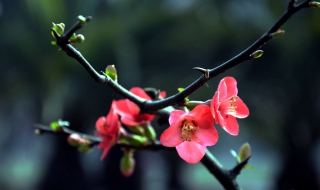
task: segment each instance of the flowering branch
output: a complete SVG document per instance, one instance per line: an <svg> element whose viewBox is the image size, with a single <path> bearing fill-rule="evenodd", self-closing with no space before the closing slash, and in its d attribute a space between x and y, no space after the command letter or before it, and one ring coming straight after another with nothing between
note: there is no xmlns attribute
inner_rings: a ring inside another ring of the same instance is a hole
<svg viewBox="0 0 320 190"><path fill-rule="evenodd" d="M238 164L231 170L223 169L219 161L207 150L204 156L201 161L204 166L212 173L225 189L236 190L241 189L236 180L237 175L239 175L242 168L246 165L249 160L249 158ZM39 135L45 133L57 134L70 135L76 134L80 136L84 139L88 140L89 144L87 145L92 148L102 142L103 139L95 136L82 133L72 130L67 127L62 126L57 130L53 130L51 127L40 124L34 124L35 133ZM131 148L149 150L156 151L164 149L170 150L174 150L173 148L169 148L162 145L159 141L155 141L145 146L138 147L124 143L117 142L116 146L124 148Z"/></svg>
<svg viewBox="0 0 320 190"><path fill-rule="evenodd" d="M172 147L176 147L180 157L189 163L193 164L201 161L210 172L214 175L224 188L229 189L241 189L235 180L237 176L248 162L250 158L249 156L237 164L233 169L229 170L223 169L219 163L210 152L206 151L206 146L213 146L219 138L213 124L214 120L226 130L230 135L238 135L238 124L234 117L243 118L249 115L248 109L242 101L237 95L237 91L232 90L232 96L222 95L216 94L211 102L207 102L211 106L201 105L191 111L189 116L187 111L183 112L181 110L174 113L171 120L169 119L171 129L165 131L160 139L161 143L153 138L147 138L147 145L135 146L130 144L118 142L117 135L121 127L118 121L118 113L121 117L121 122L129 126L137 126L144 123L140 121L149 122L155 117L147 113L155 113L164 118L168 118L171 112L169 106L177 104L183 105L185 98L194 92L215 76L245 61L260 57L264 51L258 49L270 40L283 34L285 32L279 28L285 23L297 12L303 8L312 6L309 0L296 5L296 0L290 0L286 11L278 21L256 41L246 49L231 59L212 69L206 69L195 67L194 69L201 72L202 76L180 92L167 98L156 98L156 100L147 99L132 92L127 90L117 83L116 79L112 78L108 73L98 73L82 55L82 54L71 45L74 41L73 36L77 30L83 27L85 23L91 20L91 17L78 17L79 21L68 31L64 34L54 27L58 27L55 24L51 31L56 39L55 44L59 46L69 56L77 60L86 70L96 82L109 85L115 92L130 100L129 105L126 100L121 100L115 103L114 111L111 111L111 116L103 117L97 126L99 131L103 138L76 132L64 126L54 129L51 127L35 124L36 133L40 134L46 132L74 135L80 138L81 143L85 143L90 148L99 144L103 144L106 154L113 145L128 149L125 155L127 160L131 159L129 149L146 149L153 150L168 149L164 146ZM193 138L197 138L196 133L202 134L200 136L205 144L193 146L202 153L198 154L185 154L190 148L190 143L199 143L193 142ZM226 77L222 82L221 92L233 85L233 89L236 89L236 81L230 77ZM132 113L137 117L126 117L128 109ZM176 133L176 128L183 128L182 134ZM171 136L180 136L182 140L178 138L174 139ZM230 102L227 107L222 102ZM177 118L182 119L181 121L174 123ZM206 132L215 137L207 136ZM196 123L200 123L204 125L197 126ZM72 140L80 140L74 137ZM139 90L140 95L141 94L143 90ZM223 110L232 108L234 110ZM218 91L221 88L219 83ZM138 92L138 88L133 91ZM78 142L72 141L70 144ZM212 117L211 109L214 114ZM138 107L130 104L136 104ZM59 27L63 27L60 23ZM206 120L202 118L206 116ZM210 128L210 132L206 131ZM106 139L105 143L102 142Z"/></svg>
<svg viewBox="0 0 320 190"><path fill-rule="evenodd" d="M95 136L82 133L72 130L67 127L62 126L57 130L53 130L51 127L40 124L36 124L34 125L35 131L35 133L39 135L44 133L59 134L69 135L76 134L83 138L84 139L88 140L89 144L87 144L91 147L93 147L97 145L102 142L103 139ZM169 149L168 147L164 147L159 141L154 141L156 142L149 143L148 145L142 146L139 147L124 143L119 142L115 145L117 146L127 148L144 149L149 150L153 150L155 151L163 149Z"/></svg>
<svg viewBox="0 0 320 190"><path fill-rule="evenodd" d="M187 87L181 92L162 100L158 100L151 102L145 103L144 110L141 111L151 112L155 112L154 111L176 103L182 100L191 94L206 83L208 81L219 74L245 61L252 59L252 54L267 42L273 38L274 38L273 33L277 32L278 29L294 14L303 8L311 7L309 4L310 0L307 0L297 5L294 4L295 0L291 0L287 10L277 22L265 33L255 42L246 49L236 56L213 69L209 70L208 78L205 74L199 78L194 82Z"/></svg>
<svg viewBox="0 0 320 190"><path fill-rule="evenodd" d="M139 106L141 113L154 113L158 110L166 107L183 101L185 97L187 97L198 89L211 79L221 73L245 61L253 59L255 56L252 54L267 42L277 36L282 34L285 31L279 32L279 28L284 24L297 12L303 8L311 7L309 6L310 0L307 0L295 6L295 0L290 0L287 10L277 22L265 33L255 42L246 49L231 59L214 68L207 71L209 72L203 75L187 87L182 91L174 95L167 98L161 100L149 101L145 101L131 93L102 72L101 74L96 71L90 64L82 55L82 54L71 45L68 40L72 33L78 30L86 23L82 21L78 21L67 33L60 37L54 30L52 30L57 40L57 45L58 45L71 57L77 60L98 83L107 84L117 93L130 100ZM89 21L92 17L86 17L86 22Z"/></svg>

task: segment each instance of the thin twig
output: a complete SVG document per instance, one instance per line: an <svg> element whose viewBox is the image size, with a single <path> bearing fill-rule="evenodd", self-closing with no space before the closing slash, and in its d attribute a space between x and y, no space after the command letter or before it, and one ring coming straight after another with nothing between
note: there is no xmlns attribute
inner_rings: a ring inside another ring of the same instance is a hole
<svg viewBox="0 0 320 190"><path fill-rule="evenodd" d="M39 135L44 133L57 134L67 135L76 134L80 135L81 137L90 141L90 146L92 147L99 144L101 141L102 143L102 138L95 136L82 133L72 130L67 127L59 127L59 130L55 131L48 126L40 124L36 124L34 125L35 131L35 133ZM147 150L151 150L155 151L163 149L173 149L171 148L165 147L158 141L153 142L145 146L136 147L125 143L121 143L119 142L114 146L117 146L127 148L143 149Z"/></svg>

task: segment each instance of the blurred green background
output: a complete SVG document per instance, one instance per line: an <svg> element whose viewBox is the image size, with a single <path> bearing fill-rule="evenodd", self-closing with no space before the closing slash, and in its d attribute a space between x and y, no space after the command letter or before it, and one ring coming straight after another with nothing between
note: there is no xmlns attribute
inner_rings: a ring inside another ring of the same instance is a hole
<svg viewBox="0 0 320 190"><path fill-rule="evenodd" d="M0 189L9 190L58 189L123 189L152 190L173 189L177 190L210 189L223 189L220 185L201 164L189 165L180 159L175 151L138 151L135 156L137 162L135 174L130 178L122 177L119 170L121 151L115 148L104 162L100 161L101 150L94 149L90 154L83 154L67 144L65 136L47 134L36 136L33 129L34 122L48 125L51 121L59 119L70 121L72 129L91 134L95 131L94 125L97 118L108 113L111 100L121 98L108 87L95 82L78 63L50 43L53 39L50 33L51 22L59 23L64 21L67 29L74 24L78 15L93 16L93 20L80 31L86 38L85 43L76 46L97 71L104 70L107 65L115 64L119 74L119 82L128 89L134 86L147 87L155 87L166 91L169 96L177 92L177 87L185 87L200 76L192 67L214 68L239 53L261 36L284 13L288 1L268 0L243 0L239 1L197 0L98 0L94 1L74 0L31 0L17 1L1 0L0 5L0 27L1 31L0 46L1 67L0 86ZM250 117L240 121L240 134L235 137L229 135L218 126L219 140L217 144L209 148L226 169L235 166L235 160L230 153L230 149L238 150L243 143L249 142L252 148L252 158L249 164L254 166L254 170L243 170L238 179L239 184L245 189L320 189L320 167L320 80L319 51L320 33L320 9L304 9L295 15L281 29L286 31L285 35L271 41L262 48L266 53L261 58L244 63L216 77L189 98L195 100L206 100L212 98L219 82L225 76L234 76L238 82L239 95L250 108ZM159 135L167 126L156 126Z"/></svg>

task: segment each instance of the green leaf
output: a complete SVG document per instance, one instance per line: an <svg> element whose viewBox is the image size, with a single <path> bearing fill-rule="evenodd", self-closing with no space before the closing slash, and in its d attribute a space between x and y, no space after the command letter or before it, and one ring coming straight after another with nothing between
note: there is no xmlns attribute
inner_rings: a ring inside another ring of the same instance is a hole
<svg viewBox="0 0 320 190"><path fill-rule="evenodd" d="M87 153L91 151L91 147L87 144L81 144L78 148L78 150L82 152Z"/></svg>
<svg viewBox="0 0 320 190"><path fill-rule="evenodd" d="M133 135L128 135L121 138L120 141L126 143L127 143L136 147L139 147L147 145L148 141L148 139L146 137L132 134Z"/></svg>
<svg viewBox="0 0 320 190"><path fill-rule="evenodd" d="M57 121L55 122L50 123L50 127L53 131L57 132L60 128L59 122Z"/></svg>
<svg viewBox="0 0 320 190"><path fill-rule="evenodd" d="M134 133L141 136L144 136L144 131L143 127L139 126L131 126L127 128L129 129L129 130Z"/></svg>
<svg viewBox="0 0 320 190"><path fill-rule="evenodd" d="M185 89L181 87L177 89L179 90L177 91L181 92ZM186 99L184 100L189 101L189 97L188 96L184 98Z"/></svg>
<svg viewBox="0 0 320 190"><path fill-rule="evenodd" d="M249 144L250 143L246 143L242 145L240 149L238 154L239 156L240 162L241 162L251 156L251 148Z"/></svg>
<svg viewBox="0 0 320 190"><path fill-rule="evenodd" d="M145 136L150 140L155 141L156 137L156 133L154 129L151 125L147 124L146 125L142 125L142 128L143 126L145 132Z"/></svg>
<svg viewBox="0 0 320 190"><path fill-rule="evenodd" d="M117 76L117 71L114 65L108 65L106 68L105 73L106 75L110 77L110 78L116 82L117 82L118 77Z"/></svg>
<svg viewBox="0 0 320 190"><path fill-rule="evenodd" d="M318 2L313 1L308 4L312 7L319 8L320 8L320 3Z"/></svg>
<svg viewBox="0 0 320 190"><path fill-rule="evenodd" d="M263 55L264 51L260 50L258 50L256 51L250 55L254 58L259 58Z"/></svg>
<svg viewBox="0 0 320 190"><path fill-rule="evenodd" d="M85 24L86 22L86 18L84 16L80 15L77 17L78 19L81 23L81 24Z"/></svg>
<svg viewBox="0 0 320 190"><path fill-rule="evenodd" d="M283 35L285 32L284 30L279 29L275 32L270 34L270 37L273 38L279 37Z"/></svg>
<svg viewBox="0 0 320 190"><path fill-rule="evenodd" d="M249 165L246 165L242 168L249 169L253 169L253 166Z"/></svg>

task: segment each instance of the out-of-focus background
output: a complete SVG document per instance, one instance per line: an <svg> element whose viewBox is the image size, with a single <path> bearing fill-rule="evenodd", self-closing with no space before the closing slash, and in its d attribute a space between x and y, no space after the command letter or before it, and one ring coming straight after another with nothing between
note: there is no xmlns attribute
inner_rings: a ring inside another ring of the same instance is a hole
<svg viewBox="0 0 320 190"><path fill-rule="evenodd" d="M163 190L223 189L220 185L201 163L194 165L189 165L179 158L176 152L163 150L156 152L142 150L136 152L136 171L131 178L123 178L119 170L121 151L116 148L112 150L106 160L100 161L101 150L95 149L89 154L79 153L77 149L68 145L65 136L46 134L38 136L34 134L33 123L47 124L58 119L69 120L72 129L91 134L95 128L94 124L97 118L108 113L111 100L121 98L107 86L96 83L78 63L50 43L53 39L50 33L51 22L59 23L64 21L67 29L74 24L78 15L93 16L93 20L78 32L87 37L84 43L76 46L96 70L104 70L107 65L115 64L119 74L119 82L128 89L134 86L147 87L155 87L166 91L169 96L177 92L177 87L185 87L200 76L192 67L213 68L239 53L261 36L284 13L288 1L268 0L213 1L209 0L164 0L160 1L144 0L102 0L90 1L72 0L31 0L19 1L1 0L0 5L0 63L1 67L0 84L0 189L8 190L61 189L88 189L97 190L104 189ZM194 100L206 100L212 98L219 82L225 76L234 76L238 82L239 95L250 108L250 117L240 121L240 134L235 137L229 135L218 126L219 140L217 144L209 149L226 168L235 166L235 160L230 153L231 149L238 150L243 143L249 142L252 148L252 158L249 163L255 167L251 170L243 170L237 181L245 189L320 189L320 183L320 52L319 48L320 38L320 9L305 9L292 17L281 29L286 31L285 35L271 41L262 48L266 53L261 58L243 63L228 71L219 75L189 97ZM156 126L159 135L167 126Z"/></svg>

